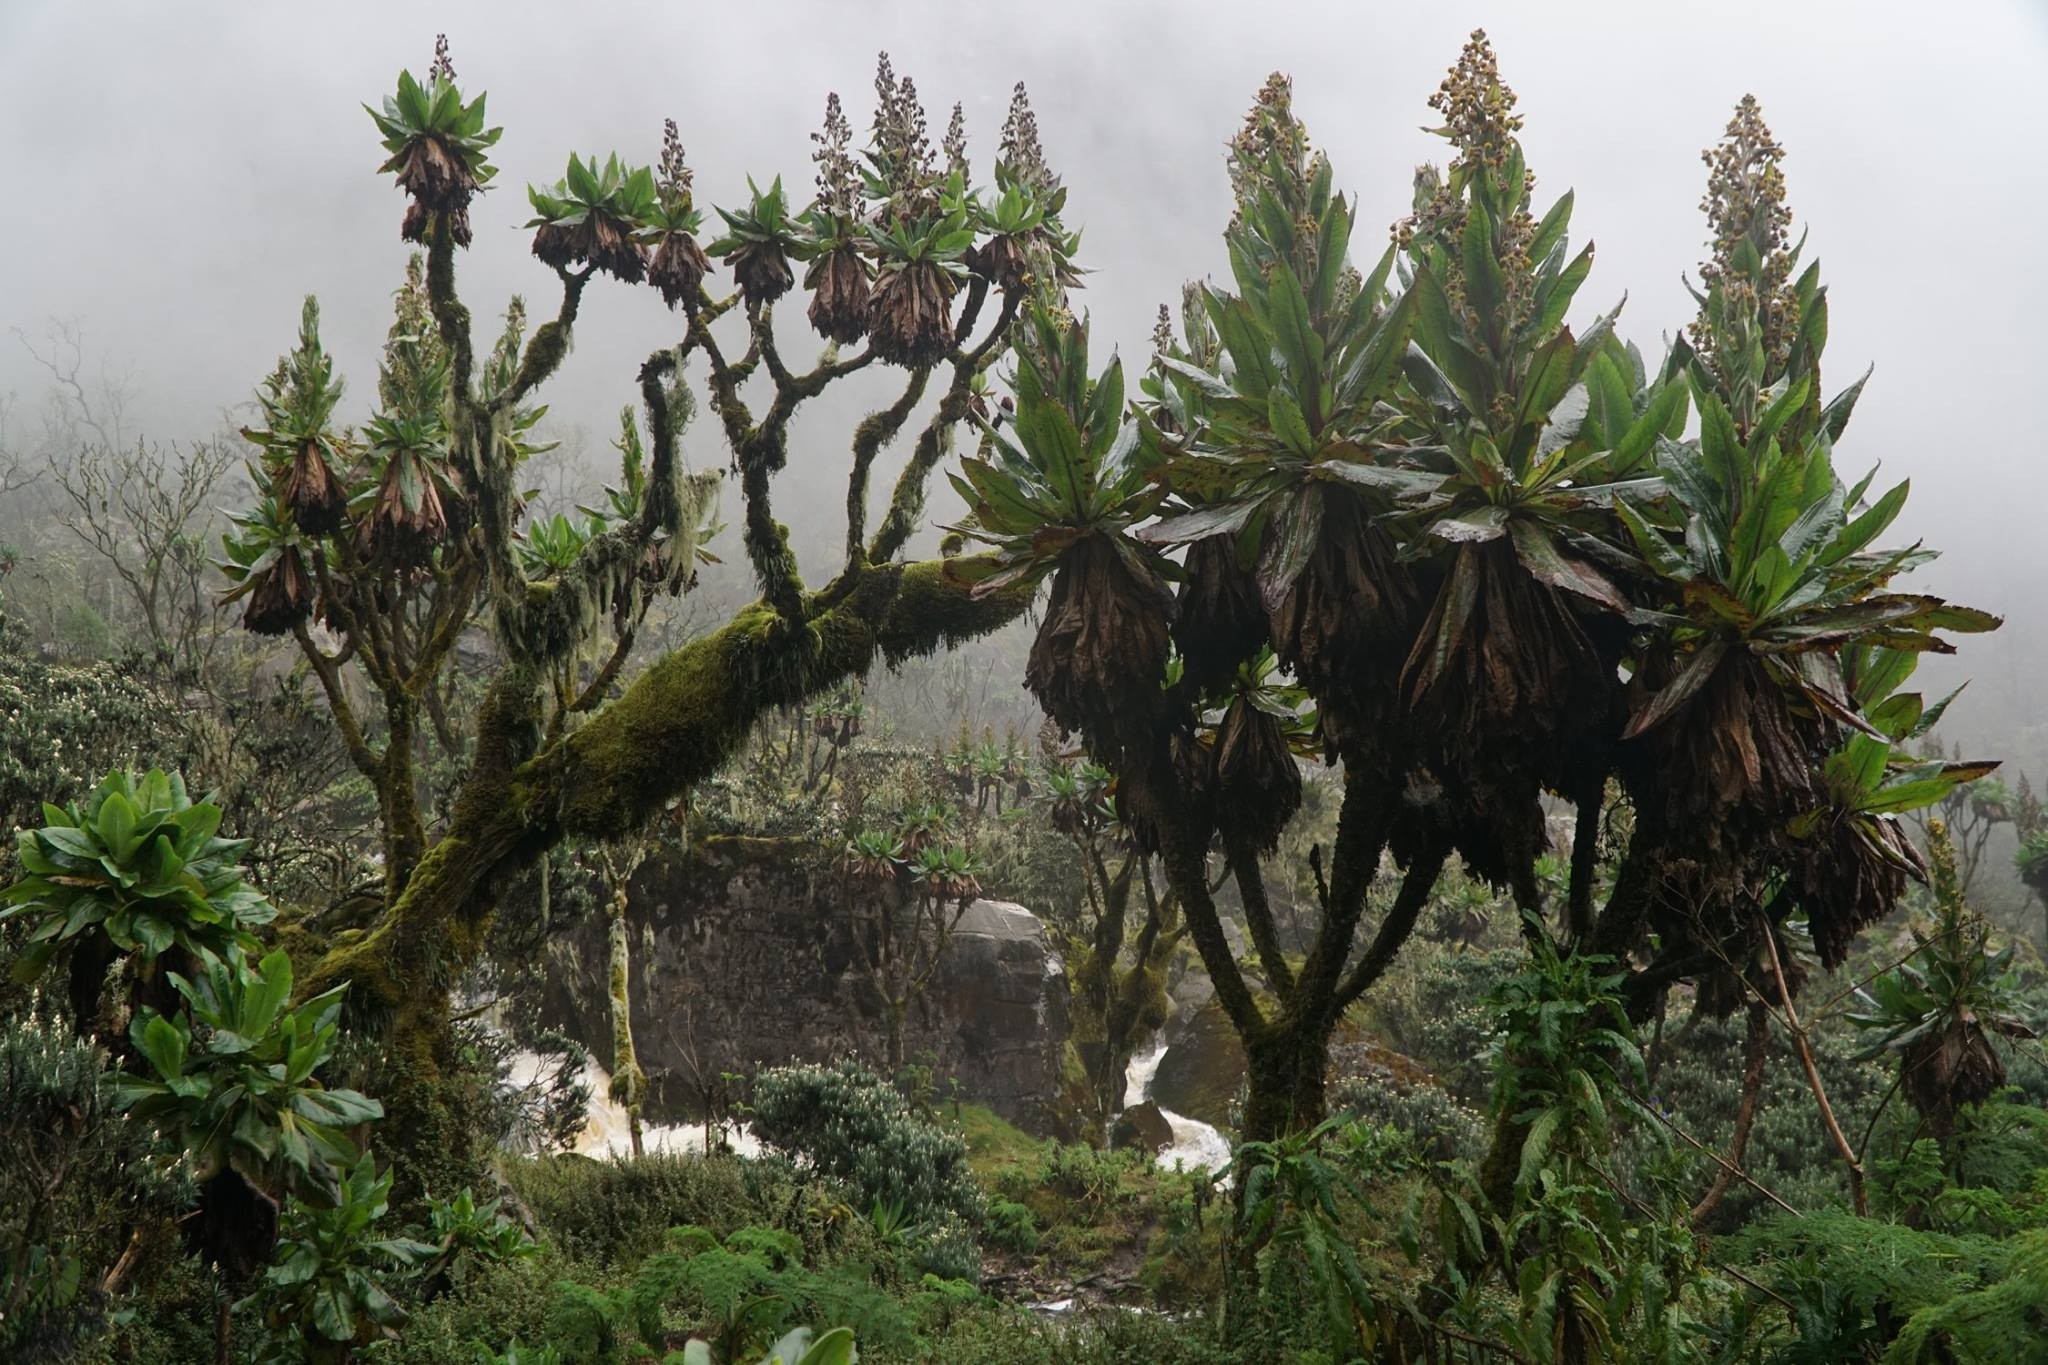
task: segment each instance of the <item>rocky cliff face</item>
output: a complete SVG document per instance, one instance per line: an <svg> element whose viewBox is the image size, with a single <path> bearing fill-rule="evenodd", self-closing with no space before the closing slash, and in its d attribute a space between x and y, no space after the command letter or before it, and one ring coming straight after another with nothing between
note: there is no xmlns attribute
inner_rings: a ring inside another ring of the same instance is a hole
<svg viewBox="0 0 2048 1365"><path fill-rule="evenodd" d="M648 1116L656 1121L696 1116L724 1074L794 1061L822 1061L851 1051L878 1058L884 1049L881 1022L858 969L843 910L844 890L827 851L790 841L720 838L673 858L650 859L632 880L629 914L635 1042L652 1083ZM905 1039L906 1056L935 1055L940 1076L958 1078L962 1093L1034 1132L1053 1131L1067 1035L1067 985L1061 960L1036 917L1018 904L976 901L961 918L935 982L912 1008ZM594 916L578 933L553 945L542 1020L592 1045L600 1062L609 1060L605 932Z"/></svg>

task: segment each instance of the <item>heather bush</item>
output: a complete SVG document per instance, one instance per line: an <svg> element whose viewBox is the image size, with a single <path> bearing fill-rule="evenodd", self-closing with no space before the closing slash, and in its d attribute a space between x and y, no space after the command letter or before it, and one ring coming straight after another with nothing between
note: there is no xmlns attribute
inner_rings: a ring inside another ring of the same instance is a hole
<svg viewBox="0 0 2048 1365"><path fill-rule="evenodd" d="M755 1136L770 1147L850 1187L859 1206L894 1205L913 1223L936 1222L950 1214L977 1225L983 1214L983 1194L970 1176L965 1143L959 1136L915 1117L907 1100L891 1084L855 1060L846 1059L830 1064L771 1068L758 1074L753 1084L752 1125Z"/></svg>

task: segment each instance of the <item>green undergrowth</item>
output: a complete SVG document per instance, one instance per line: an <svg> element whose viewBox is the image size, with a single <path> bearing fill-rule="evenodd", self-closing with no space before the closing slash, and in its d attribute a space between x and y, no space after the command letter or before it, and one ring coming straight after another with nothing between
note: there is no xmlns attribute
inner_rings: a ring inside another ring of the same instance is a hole
<svg viewBox="0 0 2048 1365"><path fill-rule="evenodd" d="M1203 1310L1220 1290L1221 1248L1229 1217L1227 1202L1204 1172L1168 1168L1134 1151L1111 1151L1034 1139L981 1106L962 1105L955 1125L966 1141L971 1169L990 1197L984 1248L992 1273L1021 1287L1035 1286L1050 1295L1080 1284L1094 1296L1116 1301L1143 1301L1171 1313Z"/></svg>
<svg viewBox="0 0 2048 1365"><path fill-rule="evenodd" d="M863 1361L1138 1362L1219 1360L1200 1312L1172 1318L1106 1307L1050 1318L1023 1307L1031 1282L1003 1276L1004 1265L1082 1276L1124 1257L1132 1278L1143 1273L1147 1299L1194 1302L1202 1296L1176 1264L1188 1248L1174 1203L1187 1201L1192 1180L1126 1154L1103 1154L1035 1142L985 1109L963 1106L959 1123L991 1197L983 1231L987 1276L981 1286L920 1272L904 1230L850 1206L845 1190L779 1159L659 1155L621 1162L562 1157L508 1161L505 1180L533 1220L541 1252L530 1259L499 1265L415 1311L402 1336L376 1358L411 1365L468 1365L479 1345L501 1352L512 1342L554 1346L566 1360L632 1365L660 1358L656 1347L694 1333L748 1348L801 1321L855 1326ZM1205 1225L1219 1236L1228 1213L1212 1210Z"/></svg>

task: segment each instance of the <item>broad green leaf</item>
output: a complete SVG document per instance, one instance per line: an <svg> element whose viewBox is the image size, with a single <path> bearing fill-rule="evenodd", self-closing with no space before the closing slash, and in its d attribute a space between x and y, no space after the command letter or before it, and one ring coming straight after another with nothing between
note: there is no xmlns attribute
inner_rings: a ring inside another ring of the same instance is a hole
<svg viewBox="0 0 2048 1365"><path fill-rule="evenodd" d="M163 1077L174 1080L183 1075L187 1048L185 1037L174 1025L151 1010L131 1028L131 1036L139 1049Z"/></svg>

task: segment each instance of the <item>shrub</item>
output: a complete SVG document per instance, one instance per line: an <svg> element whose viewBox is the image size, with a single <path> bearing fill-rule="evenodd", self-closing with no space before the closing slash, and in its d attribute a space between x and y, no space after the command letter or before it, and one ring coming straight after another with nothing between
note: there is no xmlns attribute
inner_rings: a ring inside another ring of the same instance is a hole
<svg viewBox="0 0 2048 1365"><path fill-rule="evenodd" d="M1452 1097L1467 1105L1484 1105L1491 1090L1496 1018L1484 1002L1500 984L1520 968L1526 955L1518 948L1481 952L1433 944L1415 944L1371 998L1371 1031L1393 1049L1424 1065Z"/></svg>
<svg viewBox="0 0 2048 1365"><path fill-rule="evenodd" d="M397 1341L379 1347L384 1365L478 1365L483 1349L509 1354L515 1342L523 1347L522 1361L538 1361L545 1346L562 1346L548 1334L554 1286L571 1272L551 1249L543 1248L535 1257L479 1265L471 1276L439 1297L416 1308ZM593 1358L564 1353L562 1360L579 1362Z"/></svg>
<svg viewBox="0 0 2048 1365"><path fill-rule="evenodd" d="M1831 1208L1797 1217L1774 1215L1730 1239L1725 1253L1737 1261L1752 1260L1774 1299L1789 1303L1799 1349L1777 1357L1788 1360L1869 1360L1890 1341L1886 1361L2004 1361L2029 1365L2042 1359L2039 1323L2048 1306L2048 1233L2038 1228L2007 1240L1943 1234Z"/></svg>
<svg viewBox="0 0 2048 1365"><path fill-rule="evenodd" d="M849 1264L817 1271L800 1260L801 1244L790 1233L750 1225L719 1238L700 1226L672 1229L665 1248L646 1259L626 1286L609 1292L572 1281L557 1283L549 1315L548 1341L568 1359L600 1365L623 1358L632 1339L658 1351L685 1333L706 1338L720 1361L748 1360L799 1322L816 1321L849 1328L870 1351L908 1348L915 1336L905 1308L876 1286L872 1267Z"/></svg>
<svg viewBox="0 0 2048 1365"><path fill-rule="evenodd" d="M210 959L256 946L249 929L274 919L275 909L242 879L238 860L247 843L216 836L222 812L209 802L191 800L180 776L153 769L144 775L117 770L107 775L82 802L43 808L44 825L23 829L16 835L16 859L25 875L6 891L3 918L24 917L34 926L15 972L25 980L39 976L57 952L78 942L98 942L102 952L137 953L145 970L175 946L185 955L175 960Z"/></svg>
<svg viewBox="0 0 2048 1365"><path fill-rule="evenodd" d="M935 1222L949 1213L976 1225L983 1215L983 1195L969 1171L966 1145L960 1137L915 1117L903 1096L886 1081L856 1061L847 1059L832 1064L770 1068L755 1077L752 1126L756 1137L778 1151L804 1159L815 1171L851 1185L863 1207L878 1203L897 1205L912 1222Z"/></svg>
<svg viewBox="0 0 2048 1365"><path fill-rule="evenodd" d="M408 1314L386 1287L386 1280L432 1254L434 1247L406 1238L379 1236L393 1178L390 1171L378 1176L372 1157L364 1153L342 1181L334 1207L313 1207L296 1198L286 1204L274 1260L255 1293L236 1307L258 1307L271 1334L265 1361L346 1363L353 1357L353 1348L394 1337Z"/></svg>
<svg viewBox="0 0 2048 1365"><path fill-rule="evenodd" d="M805 1182L787 1161L774 1157L746 1161L735 1157L657 1154L629 1161L597 1160L575 1155L505 1161L505 1174L517 1197L531 1210L543 1240L569 1257L609 1265L630 1265L661 1249L671 1228L688 1225L702 1226L721 1236L750 1225L780 1228L800 1238L807 1258L854 1254L868 1246L867 1221L824 1188Z"/></svg>
<svg viewBox="0 0 2048 1365"><path fill-rule="evenodd" d="M918 1271L947 1280L979 1282L981 1266L980 1250L974 1231L955 1212L947 1211L920 1227L912 1251L913 1263Z"/></svg>
<svg viewBox="0 0 2048 1365"><path fill-rule="evenodd" d="M1403 1085L1385 1068L1369 1067L1364 1073L1338 1081L1331 1088L1328 1101L1331 1112L1347 1114L1366 1124L1392 1126L1411 1140L1420 1152L1433 1160L1476 1159L1484 1149L1488 1131L1481 1114L1459 1103L1440 1087L1424 1083Z"/></svg>
<svg viewBox="0 0 2048 1365"><path fill-rule="evenodd" d="M538 1247L521 1226L500 1213L500 1200L493 1198L478 1204L467 1186L452 1200L430 1200L428 1208L428 1229L434 1252L423 1273L429 1297L450 1286L461 1285L487 1267L536 1255Z"/></svg>
<svg viewBox="0 0 2048 1365"><path fill-rule="evenodd" d="M1798 1058L1781 1030L1774 1027L1765 1082L1743 1164L1749 1176L1806 1212L1850 1202L1845 1171L1823 1128ZM1704 1017L1667 1030L1657 1053L1651 1100L1683 1130L1718 1153L1728 1150L1739 1094L1730 1077L1731 1059L1741 1057L1744 1027L1740 1018L1719 1020ZM1840 1123L1852 1136L1864 1133L1892 1085L1893 1071L1882 1062L1853 1060L1859 1042L1846 1027L1823 1023L1810 1034L1815 1060ZM1747 1182L1733 1183L1706 1230L1730 1231L1773 1206ZM1624 1166L1646 1161L1651 1135L1645 1131L1630 1136ZM1885 1116L1886 1123L1910 1123L1910 1111L1900 1104ZM1698 1188L1703 1191L1714 1175L1704 1156L1699 1160ZM1886 1131L1880 1126L1878 1148Z"/></svg>
<svg viewBox="0 0 2048 1365"><path fill-rule="evenodd" d="M188 1202L191 1190L178 1171L153 1158L153 1145L145 1128L123 1122L115 1113L114 1077L95 1048L29 1022L0 1023L0 1203L9 1232L0 1241L0 1353L20 1352L23 1359L47 1352L54 1358L102 1325L92 1289L116 1260L130 1225Z"/></svg>
<svg viewBox="0 0 2048 1365"><path fill-rule="evenodd" d="M931 1335L921 1359L937 1362L1001 1361L1006 1365L1175 1365L1237 1365L1246 1358L1217 1344L1212 1325L1202 1318L1178 1319L1114 1310L1088 1312L1050 1321L1009 1306L990 1303L980 1310L959 1315L945 1329Z"/></svg>
<svg viewBox="0 0 2048 1365"><path fill-rule="evenodd" d="M998 1198L989 1204L984 1231L991 1244L1002 1249L1022 1254L1034 1251L1040 1241L1037 1225L1031 1210L1026 1205Z"/></svg>
<svg viewBox="0 0 2048 1365"><path fill-rule="evenodd" d="M26 634L0 612L0 832L33 824L44 801L62 804L90 788L108 768L137 761L176 760L180 737L169 719L177 713L173 700L126 668L54 666L44 662Z"/></svg>

